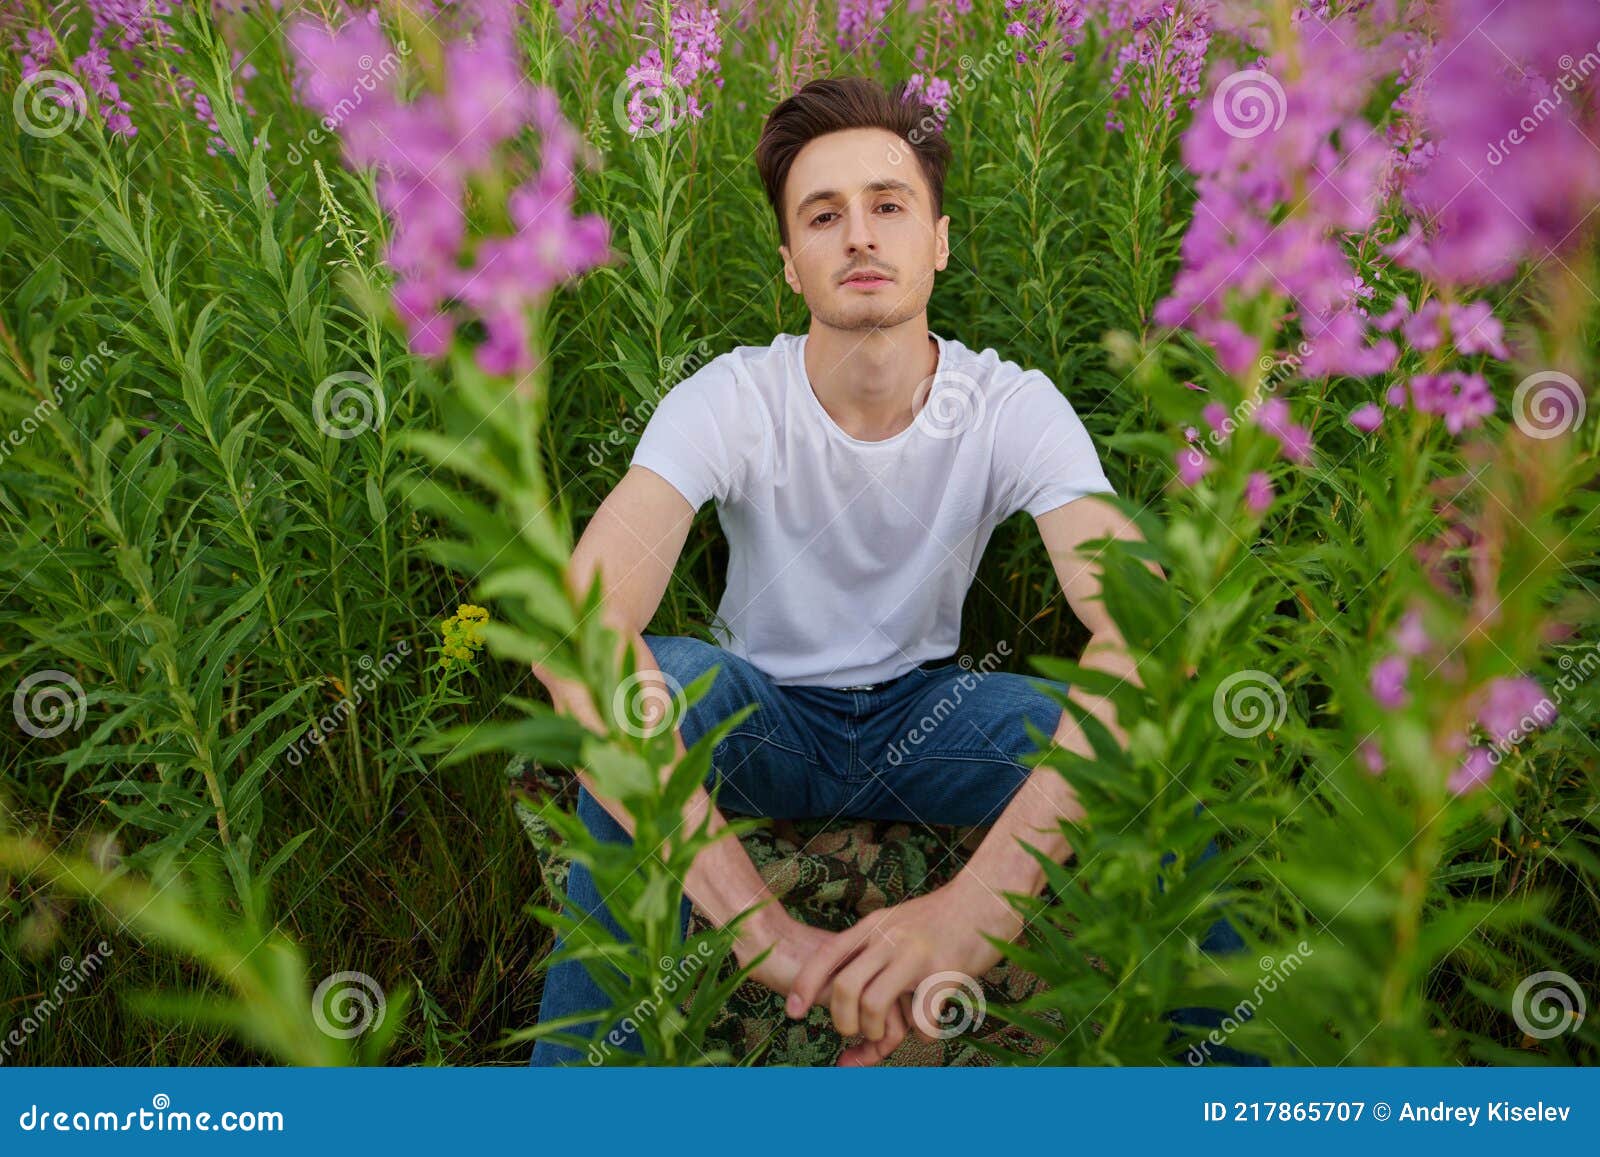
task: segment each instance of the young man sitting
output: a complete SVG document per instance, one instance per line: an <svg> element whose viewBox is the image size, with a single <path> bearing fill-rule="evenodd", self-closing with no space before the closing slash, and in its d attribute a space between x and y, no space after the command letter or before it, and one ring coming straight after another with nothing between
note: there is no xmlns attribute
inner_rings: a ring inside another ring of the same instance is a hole
<svg viewBox="0 0 1600 1157"><path fill-rule="evenodd" d="M1017 762L1033 749L1025 720L1068 749L1091 754L1079 725L1046 690L1047 680L997 671L975 677L955 660L964 598L994 527L1021 509L1033 516L1072 610L1092 633L1081 662L1135 681L1134 665L1098 599L1100 570L1080 544L1098 537L1138 538L1131 522L1096 496L1113 493L1083 422L1049 376L928 330L926 304L951 252L941 193L950 151L925 107L862 77L813 81L770 113L755 156L779 225L783 277L811 311L809 332L724 353L667 392L647 424L628 471L589 522L572 560L579 582L600 570L607 621L633 643L639 667L663 701L715 664L722 668L709 694L672 723L686 745L747 702L758 706L713 752L722 810L769 818L851 817L993 827L965 867L944 887L871 914L841 934L804 925L772 901L745 923L735 954L742 964L771 947L755 978L786 996L791 1017L825 999L840 1034L864 1038L840 1062L869 1065L889 1055L910 1028L909 997L925 979L944 972L979 978L1001 959L984 934L1015 940L1023 928L1005 893L1040 893L1045 876L1020 839L1063 861L1071 854L1058 822L1082 814L1060 774ZM713 499L730 551L714 645L694 638L642 636L666 588L696 512ZM718 926L771 895L739 841L727 838L701 854L685 881L684 924L691 899ZM603 1007L608 1003L579 961L549 970L540 1021ZM625 811L583 789L578 813L601 839L630 839ZM572 865L567 903L619 933L585 867ZM602 730L586 695L540 671L557 707ZM534 1065L580 1059L573 1049L540 1041ZM1071 692L1121 739L1106 701ZM701 789L686 810L685 823L697 825L711 802Z"/></svg>

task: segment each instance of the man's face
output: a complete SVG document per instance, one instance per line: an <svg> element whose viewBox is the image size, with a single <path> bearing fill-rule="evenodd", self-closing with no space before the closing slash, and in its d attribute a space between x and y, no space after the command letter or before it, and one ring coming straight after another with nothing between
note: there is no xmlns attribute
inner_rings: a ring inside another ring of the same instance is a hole
<svg viewBox="0 0 1600 1157"><path fill-rule="evenodd" d="M861 330L893 326L920 315L931 296L934 273L947 267L949 216L935 218L931 191L909 144L885 129L845 129L816 138L801 149L789 170L784 195L789 244L780 246L787 283L804 297L815 319L838 330Z"/></svg>

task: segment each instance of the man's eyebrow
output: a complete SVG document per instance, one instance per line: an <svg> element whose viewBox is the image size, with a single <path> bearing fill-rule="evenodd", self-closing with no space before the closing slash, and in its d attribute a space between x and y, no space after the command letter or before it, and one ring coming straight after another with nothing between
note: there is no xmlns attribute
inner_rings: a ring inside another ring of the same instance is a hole
<svg viewBox="0 0 1600 1157"><path fill-rule="evenodd" d="M916 193L914 186L900 179L880 179L868 183L864 188L868 193L891 192L899 193L910 199L915 199ZM827 189L815 191L806 195L796 206L796 216L803 216L808 208L816 203L843 198L843 194L836 190Z"/></svg>

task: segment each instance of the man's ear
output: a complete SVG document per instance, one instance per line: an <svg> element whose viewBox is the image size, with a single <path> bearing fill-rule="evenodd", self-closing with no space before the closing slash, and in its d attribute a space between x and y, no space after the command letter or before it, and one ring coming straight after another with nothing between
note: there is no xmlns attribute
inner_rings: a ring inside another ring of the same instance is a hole
<svg viewBox="0 0 1600 1157"><path fill-rule="evenodd" d="M782 260L784 277L791 290L798 294L803 291L793 265L792 255L787 245L780 244L778 251Z"/></svg>
<svg viewBox="0 0 1600 1157"><path fill-rule="evenodd" d="M950 219L949 215L943 215L936 224L936 248L935 271L942 271L946 268L950 253L948 235Z"/></svg>

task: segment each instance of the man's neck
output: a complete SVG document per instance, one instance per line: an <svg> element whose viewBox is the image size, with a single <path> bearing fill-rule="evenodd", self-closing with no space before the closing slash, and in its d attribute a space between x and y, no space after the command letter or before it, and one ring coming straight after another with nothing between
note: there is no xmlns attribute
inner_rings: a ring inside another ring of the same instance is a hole
<svg viewBox="0 0 1600 1157"><path fill-rule="evenodd" d="M910 425L923 402L938 362L938 345L928 332L925 313L889 329L838 330L813 321L804 349L805 368L813 390L829 416L850 436L865 441L881 441L895 436Z"/></svg>

